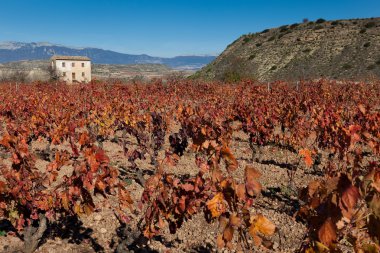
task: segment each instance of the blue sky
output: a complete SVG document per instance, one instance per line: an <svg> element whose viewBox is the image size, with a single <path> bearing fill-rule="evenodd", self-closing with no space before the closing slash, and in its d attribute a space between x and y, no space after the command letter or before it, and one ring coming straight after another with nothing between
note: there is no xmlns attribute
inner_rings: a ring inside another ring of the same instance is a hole
<svg viewBox="0 0 380 253"><path fill-rule="evenodd" d="M215 55L223 51L227 45L243 34L260 31L264 29L297 22L301 22L304 17L313 20L320 18L333 19L380 17L380 0L305 0L301 1L271 0L120 0L65 0L61 1L45 0L0 0L0 41L39 42L43 41L78 47L86 46L103 48L126 53L139 54L144 53L155 56L196 55L210 54Z"/></svg>

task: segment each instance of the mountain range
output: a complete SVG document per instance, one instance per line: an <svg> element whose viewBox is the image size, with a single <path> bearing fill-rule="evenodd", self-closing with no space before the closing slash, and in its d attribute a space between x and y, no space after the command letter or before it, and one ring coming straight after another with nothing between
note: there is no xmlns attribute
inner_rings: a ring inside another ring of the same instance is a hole
<svg viewBox="0 0 380 253"><path fill-rule="evenodd" d="M89 57L93 63L100 64L163 64L168 66L173 69L188 70L200 69L200 68L214 60L216 56L179 56L170 58L156 57L143 54L138 55L121 53L109 50L88 47L80 48L71 47L45 42L33 42L29 43L19 42L0 42L0 63L4 63L9 62L25 60L45 60L54 55L62 55L85 56Z"/></svg>

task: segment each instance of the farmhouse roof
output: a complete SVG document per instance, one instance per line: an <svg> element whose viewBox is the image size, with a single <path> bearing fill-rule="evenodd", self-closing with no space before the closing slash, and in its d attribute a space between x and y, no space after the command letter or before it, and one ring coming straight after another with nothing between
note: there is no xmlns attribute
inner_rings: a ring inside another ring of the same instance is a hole
<svg viewBox="0 0 380 253"><path fill-rule="evenodd" d="M51 60L73 60L86 61L90 61L90 58L89 58L85 56L65 56L55 55L51 57Z"/></svg>

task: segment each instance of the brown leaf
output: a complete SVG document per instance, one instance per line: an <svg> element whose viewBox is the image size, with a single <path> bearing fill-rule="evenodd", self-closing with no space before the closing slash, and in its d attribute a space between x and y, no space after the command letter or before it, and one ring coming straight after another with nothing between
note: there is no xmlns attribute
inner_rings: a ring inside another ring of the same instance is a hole
<svg viewBox="0 0 380 253"><path fill-rule="evenodd" d="M316 191L317 191L321 184L321 182L319 181L315 181L317 180L310 182L308 186L308 193L309 197L312 197Z"/></svg>
<svg viewBox="0 0 380 253"><path fill-rule="evenodd" d="M351 185L344 191L341 198L340 207L342 210L342 212L343 216L349 219L351 219L354 212L354 209L357 203L359 196L360 196L359 193L358 189L354 186Z"/></svg>
<svg viewBox="0 0 380 253"><path fill-rule="evenodd" d="M241 223L242 223L240 218L234 213L235 214L231 214L229 221L230 225L234 227L240 227Z"/></svg>
<svg viewBox="0 0 380 253"><path fill-rule="evenodd" d="M261 175L261 173L250 165L246 165L245 169L246 189L248 194L253 197L253 196L258 195L261 191L262 186L261 185L257 180Z"/></svg>
<svg viewBox="0 0 380 253"><path fill-rule="evenodd" d="M257 231L267 236L273 235L275 231L275 226L271 221L261 214L257 214L259 215L252 216L251 219L251 225L249 229L249 231L251 234L251 236L253 236L251 232L257 232Z"/></svg>
<svg viewBox="0 0 380 253"><path fill-rule="evenodd" d="M325 245L329 247L330 246L336 241L337 237L336 231L336 227L334 223L332 222L331 218L328 218L323 224L318 231L318 237L320 241L321 242Z"/></svg>
<svg viewBox="0 0 380 253"><path fill-rule="evenodd" d="M230 173L234 171L238 168L238 163L235 157L232 153L229 147L225 146L223 146L223 147L221 150L221 154L224 159L226 163L226 167L228 172Z"/></svg>
<svg viewBox="0 0 380 253"><path fill-rule="evenodd" d="M216 243L218 248L221 249L225 246L225 242L224 241L222 233L221 235L220 233L217 237Z"/></svg>
<svg viewBox="0 0 380 253"><path fill-rule="evenodd" d="M366 114L366 109L364 105L363 104L359 104L358 107L360 111L362 114Z"/></svg>
<svg viewBox="0 0 380 253"><path fill-rule="evenodd" d="M246 198L246 192L245 185L243 184L237 184L235 190L236 194L240 200L245 200Z"/></svg>
<svg viewBox="0 0 380 253"><path fill-rule="evenodd" d="M226 226L226 228L224 230L223 235L223 239L227 242L231 241L233 237L234 231L233 227L231 226Z"/></svg>

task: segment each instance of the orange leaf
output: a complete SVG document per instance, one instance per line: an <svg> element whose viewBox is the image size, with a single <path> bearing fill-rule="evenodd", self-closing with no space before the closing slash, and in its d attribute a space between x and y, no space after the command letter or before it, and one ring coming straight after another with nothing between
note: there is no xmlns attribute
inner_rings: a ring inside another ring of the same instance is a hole
<svg viewBox="0 0 380 253"><path fill-rule="evenodd" d="M306 164L309 168L313 163L313 161L311 155L311 151L307 149L301 149L299 152L299 154L303 156Z"/></svg>
<svg viewBox="0 0 380 253"><path fill-rule="evenodd" d="M230 221L231 226L236 227L240 227L241 223L242 223L240 218L235 214L232 214L230 217L229 221Z"/></svg>
<svg viewBox="0 0 380 253"><path fill-rule="evenodd" d="M233 227L231 226L227 226L224 230L223 235L223 239L227 242L231 241L233 237L234 231Z"/></svg>
<svg viewBox="0 0 380 253"><path fill-rule="evenodd" d="M330 218L328 218L321 227L318 231L318 237L321 242L325 245L327 246L331 246L333 242L335 242L337 238L335 225Z"/></svg>
<svg viewBox="0 0 380 253"><path fill-rule="evenodd" d="M249 231L251 234L253 236L251 232L257 232L257 231L267 236L273 235L275 231L275 226L271 221L261 214L257 214L259 215L253 216L251 218L251 225Z"/></svg>
<svg viewBox="0 0 380 253"><path fill-rule="evenodd" d="M218 248L220 248L220 249L224 247L225 245L224 238L223 240L223 235L219 234L217 237L216 243Z"/></svg>
<svg viewBox="0 0 380 253"><path fill-rule="evenodd" d="M219 192L210 200L206 203L206 204L208 208L211 212L213 218L218 217L226 211L226 203L225 205L223 194Z"/></svg>

